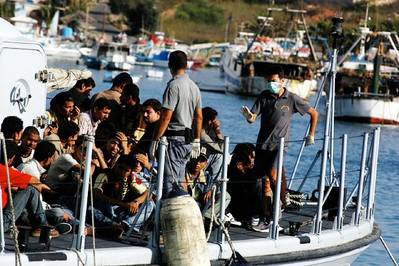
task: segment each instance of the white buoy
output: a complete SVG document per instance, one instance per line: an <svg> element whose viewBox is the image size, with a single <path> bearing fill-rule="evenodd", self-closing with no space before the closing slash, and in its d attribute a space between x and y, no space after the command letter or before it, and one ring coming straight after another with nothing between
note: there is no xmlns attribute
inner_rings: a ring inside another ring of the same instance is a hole
<svg viewBox="0 0 399 266"><path fill-rule="evenodd" d="M181 196L167 199L162 202L161 215L161 224L166 256L168 265L179 266L204 266L210 265L210 261L204 227L201 213L197 204L193 198L189 196Z"/></svg>

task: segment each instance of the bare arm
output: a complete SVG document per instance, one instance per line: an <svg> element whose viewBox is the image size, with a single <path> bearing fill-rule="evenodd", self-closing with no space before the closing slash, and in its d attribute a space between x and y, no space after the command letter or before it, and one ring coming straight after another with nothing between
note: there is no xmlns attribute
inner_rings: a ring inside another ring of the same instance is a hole
<svg viewBox="0 0 399 266"><path fill-rule="evenodd" d="M247 122L252 124L253 123L256 121L257 115L256 114L252 114L252 117L249 119L247 119Z"/></svg>
<svg viewBox="0 0 399 266"><path fill-rule="evenodd" d="M200 139L202 126L202 122L203 118L202 115L202 108L196 108L194 114L194 138L196 139Z"/></svg>
<svg viewBox="0 0 399 266"><path fill-rule="evenodd" d="M310 115L310 128L309 135L314 136L317 124L318 118L318 113L315 109L311 107L308 111L307 113Z"/></svg>
<svg viewBox="0 0 399 266"><path fill-rule="evenodd" d="M164 107L161 112L160 121L155 129L153 137L153 140L159 140L164 134L168 126L172 116L173 112L173 110L165 109Z"/></svg>

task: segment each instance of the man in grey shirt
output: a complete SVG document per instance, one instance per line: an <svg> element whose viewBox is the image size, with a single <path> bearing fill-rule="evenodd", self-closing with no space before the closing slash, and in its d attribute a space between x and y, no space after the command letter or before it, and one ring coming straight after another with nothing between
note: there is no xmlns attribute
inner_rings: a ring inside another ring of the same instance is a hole
<svg viewBox="0 0 399 266"><path fill-rule="evenodd" d="M260 114L261 118L261 123L256 146L255 167L255 171L258 178L263 178L263 187L262 200L263 206L260 214L262 219L258 226L252 227L256 231L265 232L268 228L268 224L272 215L271 211L271 190L275 190L277 175L278 146L280 137L285 137L286 144L288 142L288 135L292 114L297 113L310 115L310 130L306 142L306 146L314 144L314 136L317 123L318 114L316 110L308 105L304 100L295 94L289 92L283 85L283 74L280 68L269 70L266 76L268 83L266 90L260 94L251 110L244 106L241 108L241 112L249 123L253 123ZM286 190L286 181L283 167L282 181L280 199L282 203L282 208L285 208L286 202L285 194Z"/></svg>
<svg viewBox="0 0 399 266"><path fill-rule="evenodd" d="M200 137L202 121L201 96L198 86L191 80L185 72L187 65L187 57L185 53L181 51L175 51L170 54L168 65L173 78L168 83L164 93L160 121L154 132L153 139L150 149L150 157L154 157L157 144L161 136L166 136L168 141L168 146L166 154L164 178L165 178L164 187L164 197L167 197L170 192L181 189L184 178L186 164L190 156L196 158L200 152Z"/></svg>

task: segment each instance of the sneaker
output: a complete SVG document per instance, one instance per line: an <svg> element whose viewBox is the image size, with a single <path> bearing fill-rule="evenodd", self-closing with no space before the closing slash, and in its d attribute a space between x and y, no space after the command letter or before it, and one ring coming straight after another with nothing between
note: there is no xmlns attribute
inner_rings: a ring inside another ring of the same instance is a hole
<svg viewBox="0 0 399 266"><path fill-rule="evenodd" d="M259 217L252 217L251 220L252 226L254 226L258 225L260 220Z"/></svg>
<svg viewBox="0 0 399 266"><path fill-rule="evenodd" d="M67 234L71 232L72 230L72 226L70 224L66 223L60 223L56 225L55 228L60 234Z"/></svg>
<svg viewBox="0 0 399 266"><path fill-rule="evenodd" d="M268 232L269 230L270 225L267 221L262 219L263 220L260 220L259 224L255 226L252 227L254 231L259 232Z"/></svg>
<svg viewBox="0 0 399 266"><path fill-rule="evenodd" d="M227 213L226 215L225 213L225 217L224 221L227 222L228 222L232 225L237 226L241 226L241 222L236 220L235 219L231 213Z"/></svg>
<svg viewBox="0 0 399 266"><path fill-rule="evenodd" d="M253 231L253 227L251 221L242 221L241 226L243 228L249 231Z"/></svg>
<svg viewBox="0 0 399 266"><path fill-rule="evenodd" d="M31 232L31 236L34 237L40 237L41 233L41 228L37 228ZM55 238L59 236L61 234L55 229L51 229L50 232L50 236L53 238Z"/></svg>

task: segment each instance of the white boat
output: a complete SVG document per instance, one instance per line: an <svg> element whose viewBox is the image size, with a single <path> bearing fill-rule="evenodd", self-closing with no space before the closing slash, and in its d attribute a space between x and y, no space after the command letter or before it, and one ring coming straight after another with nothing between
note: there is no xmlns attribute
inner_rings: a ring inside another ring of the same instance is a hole
<svg viewBox="0 0 399 266"><path fill-rule="evenodd" d="M335 114L337 118L343 120L374 124L399 124L399 69L397 66L399 63L399 53L392 37L397 38L396 33L382 32L372 32L366 27L360 27L360 37L341 60L340 64L342 64L337 71L337 85L335 105L336 107ZM369 48L367 53L365 49L365 41L368 36L377 36L388 41L388 45L393 49L387 49L387 47L380 46L379 51L375 48ZM346 61L346 57L360 42L360 53ZM383 54L385 49L385 56L381 55Z"/></svg>
<svg viewBox="0 0 399 266"><path fill-rule="evenodd" d="M103 80L105 82L112 82L115 77L121 72L117 71L107 71L104 73ZM141 75L131 75L132 79L134 84L138 84L142 77Z"/></svg>
<svg viewBox="0 0 399 266"><path fill-rule="evenodd" d="M146 71L146 77L150 78L161 79L163 78L164 73L163 71L151 69Z"/></svg>
<svg viewBox="0 0 399 266"><path fill-rule="evenodd" d="M375 129L373 136L372 154L365 145L360 152L366 156L371 154L370 160L364 158L363 162L369 162L369 171L365 171L366 165L362 164L360 175L348 174L348 178L359 179L359 187L364 189L359 189L357 201L353 202L352 194L344 197L345 184L351 183L344 180L345 166L340 173L339 200L330 197L324 186L326 174L326 163L322 167L319 182L320 200L303 200L303 208L283 211L281 219L279 212L275 213L271 233L249 232L242 228L230 228L231 244L248 262L255 264L296 265L349 265L372 243L379 237L380 231L374 219L378 153L380 130ZM73 235L66 235L52 240L50 246L39 245L27 251L15 252L12 238L7 234L1 239L0 265L15 265L20 258L22 265L53 265L58 266L81 265L149 265L165 263L164 244L158 244L160 221L156 218L153 233L148 241L127 234L122 242L108 239L85 237L84 232L86 217L85 212L89 188L89 169L87 167L82 184L82 199L79 230ZM17 115L23 119L25 127L45 111L46 87L47 77L43 71L47 65L45 53L39 44L25 39L6 20L0 19L0 80L1 86L0 97L4 100L1 105L0 120L9 115ZM232 250L220 231L215 231L207 246L211 264L224 264L232 257ZM337 212L323 208L324 191L328 202L337 205ZM227 171L223 171L221 198L224 199L226 194ZM91 165L91 146L87 146L86 164ZM155 217L159 217L161 197L158 198ZM280 142L280 163L282 163L284 143ZM162 185L163 171L158 171L158 183ZM224 158L227 162L229 142L225 146ZM20 68L21 61L29 61L28 67ZM327 150L323 149L323 162L327 162ZM94 141L90 136L86 145L92 145ZM224 209L223 204L220 219L224 220ZM160 161L162 166L164 153L160 152ZM364 179L368 179L370 185L365 187ZM279 224L283 227L283 231L279 233ZM157 187L158 194L163 190ZM160 147L166 147L161 141ZM277 199L274 204L280 204ZM343 148L343 155L347 150ZM280 205L275 205L278 210ZM357 152L351 149L351 153Z"/></svg>

